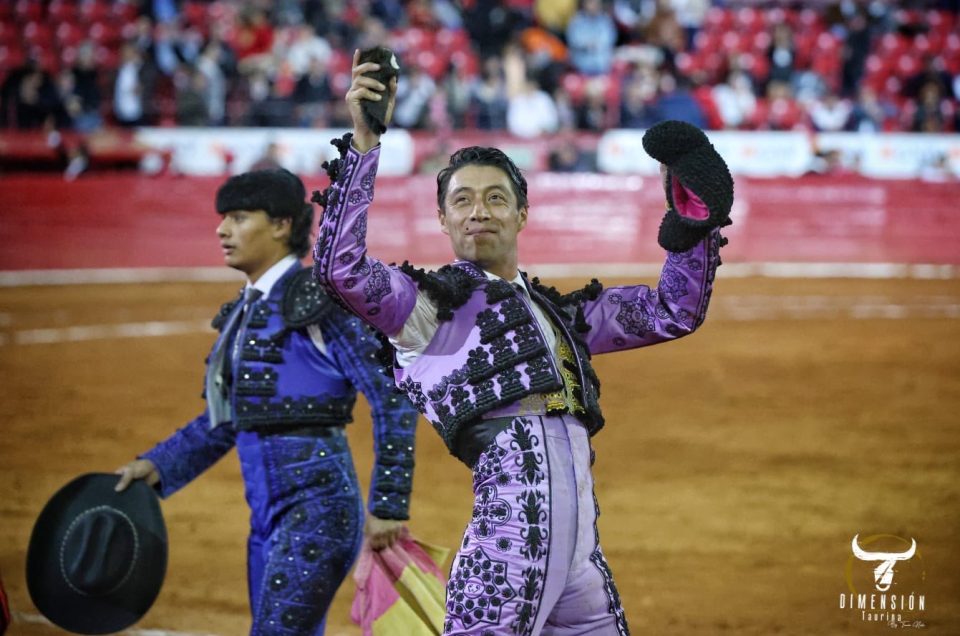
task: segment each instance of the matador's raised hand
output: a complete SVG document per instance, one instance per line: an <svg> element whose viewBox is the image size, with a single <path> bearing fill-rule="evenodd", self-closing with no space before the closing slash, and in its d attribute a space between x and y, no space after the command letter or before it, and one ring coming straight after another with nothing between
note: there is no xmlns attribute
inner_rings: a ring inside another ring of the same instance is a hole
<svg viewBox="0 0 960 636"><path fill-rule="evenodd" d="M643 146L647 153L662 164L668 209L659 230L658 240L661 246L670 251L681 252L691 249L705 237L713 228L730 225L729 217L733 201L733 179L725 162L699 128L681 121L664 121L648 129L643 138Z"/></svg>

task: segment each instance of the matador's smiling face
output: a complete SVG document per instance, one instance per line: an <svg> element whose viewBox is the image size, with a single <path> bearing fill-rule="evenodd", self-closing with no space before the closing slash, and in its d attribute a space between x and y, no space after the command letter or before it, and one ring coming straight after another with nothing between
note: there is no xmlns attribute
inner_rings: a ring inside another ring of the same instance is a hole
<svg viewBox="0 0 960 636"><path fill-rule="evenodd" d="M524 227L527 219L527 207L518 208L518 203L508 175L500 168L484 165L466 165L458 170L451 176L443 202L443 208L438 211L442 231L450 237L453 249L458 259L470 261L489 271L494 271L504 262L515 262L517 253L517 236Z"/></svg>

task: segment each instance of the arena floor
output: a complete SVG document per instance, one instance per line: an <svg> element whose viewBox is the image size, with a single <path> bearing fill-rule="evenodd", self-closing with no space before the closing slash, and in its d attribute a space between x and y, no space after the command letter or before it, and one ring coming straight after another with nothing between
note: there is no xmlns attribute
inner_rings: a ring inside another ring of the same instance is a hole
<svg viewBox="0 0 960 636"><path fill-rule="evenodd" d="M601 537L635 634L885 634L890 620L867 621L861 610L841 609L839 599L850 592L873 593L872 564L852 559L852 536L893 535L918 541L917 557L897 564L892 593L924 595L925 610L899 612L898 624L938 635L960 633L960 280L897 280L724 278L721 270L709 318L699 333L673 344L596 358L608 425L595 440ZM203 325L236 284L155 284L0 288L0 401L4 429L0 439L0 567L14 614L13 636L62 633L41 620L24 587L24 559L32 523L50 495L74 476L88 471L111 471L174 430L201 409L202 362L213 336ZM158 602L130 634L240 635L248 629L244 562L247 516L236 457L232 455L163 505L170 538L169 572ZM433 429L421 422L411 526L418 538L455 547L470 513L469 473L445 451ZM366 482L372 457L367 408L362 403L350 431L361 479ZM328 634L359 635L348 616L353 587L347 582L330 613ZM895 539L879 537L873 549L901 550ZM583 281L551 281L568 290Z"/></svg>

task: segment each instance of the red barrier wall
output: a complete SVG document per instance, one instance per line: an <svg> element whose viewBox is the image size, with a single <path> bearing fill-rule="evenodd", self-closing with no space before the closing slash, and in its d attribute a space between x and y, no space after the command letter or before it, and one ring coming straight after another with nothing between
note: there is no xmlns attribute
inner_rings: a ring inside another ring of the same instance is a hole
<svg viewBox="0 0 960 636"><path fill-rule="evenodd" d="M0 270L78 268L212 266L222 263L214 231L218 221L211 204L221 179L163 178L91 174L69 184L55 176L7 176L0 180ZM735 225L725 230L731 241L724 253L725 262L785 262L924 263L960 264L960 184L907 181L878 181L857 177L810 176L798 179L736 179ZM530 174L530 223L521 236L522 264L555 263L652 263L663 259L655 238L663 207L663 194L656 179L602 175ZM371 253L387 261L447 262L451 255L447 241L439 232L435 214L435 180L431 175L378 180L376 199L369 225ZM307 180L308 190L325 186L324 179Z"/></svg>

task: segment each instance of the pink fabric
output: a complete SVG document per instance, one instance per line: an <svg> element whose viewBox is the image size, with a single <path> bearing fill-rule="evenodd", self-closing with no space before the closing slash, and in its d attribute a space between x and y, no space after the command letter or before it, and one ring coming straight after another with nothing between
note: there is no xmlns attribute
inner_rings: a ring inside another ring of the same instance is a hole
<svg viewBox="0 0 960 636"><path fill-rule="evenodd" d="M709 211L707 207L699 197L687 188L682 185L678 179L674 177L672 180L672 197L677 211L682 217L694 220L702 221L708 219L709 215Z"/></svg>
<svg viewBox="0 0 960 636"><path fill-rule="evenodd" d="M447 580L438 565L425 550L422 544L411 536L407 528L403 528L401 536L394 546L375 551L370 548L369 541L365 539L353 576L357 588L351 609L351 620L360 626L364 636L374 636L374 623L398 603L408 603L422 619L427 608L418 607L416 594L405 593L403 599L399 588L404 587L399 582L406 568L414 568L438 581L439 599L430 599L430 603L437 602L438 608L443 606L442 593ZM439 630L432 627L425 619L419 631L408 635L427 634L438 634ZM383 634L383 628L388 626L381 625L379 632ZM442 611L439 620L442 624Z"/></svg>

